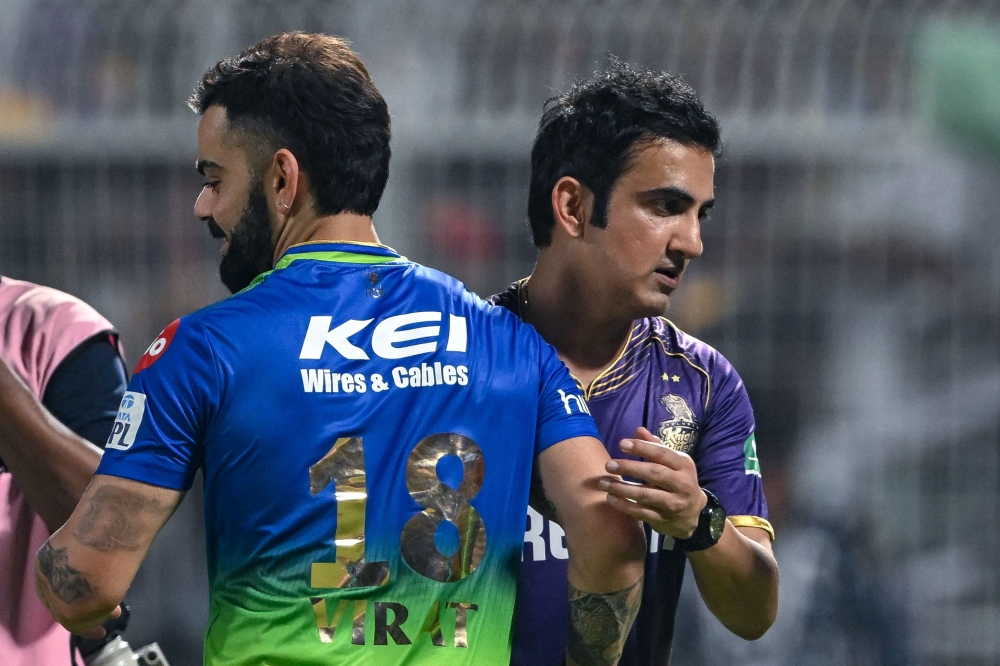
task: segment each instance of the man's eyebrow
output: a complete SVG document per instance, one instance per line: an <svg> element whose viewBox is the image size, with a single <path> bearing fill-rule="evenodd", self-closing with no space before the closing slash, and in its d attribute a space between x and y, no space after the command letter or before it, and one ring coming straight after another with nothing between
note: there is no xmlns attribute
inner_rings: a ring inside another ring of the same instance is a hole
<svg viewBox="0 0 1000 666"><path fill-rule="evenodd" d="M657 188L644 193L648 196L653 197L667 197L679 199L689 205L695 203L695 197L687 191L677 187L672 186ZM701 210L707 210L713 208L716 201L713 197L702 204Z"/></svg>
<svg viewBox="0 0 1000 666"><path fill-rule="evenodd" d="M668 197L682 200L688 204L694 204L695 198L688 192L678 187L668 186L669 187L656 188L648 191L644 194L651 197Z"/></svg>
<svg viewBox="0 0 1000 666"><path fill-rule="evenodd" d="M204 175L206 169L211 168L219 170L225 170L222 166L216 162L211 160L199 160L196 164L196 168L199 174Z"/></svg>

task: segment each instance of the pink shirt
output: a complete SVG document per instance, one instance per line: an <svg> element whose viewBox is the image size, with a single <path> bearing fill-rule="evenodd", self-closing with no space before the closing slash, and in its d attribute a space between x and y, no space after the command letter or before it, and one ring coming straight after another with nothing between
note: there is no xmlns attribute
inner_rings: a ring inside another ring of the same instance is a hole
<svg viewBox="0 0 1000 666"><path fill-rule="evenodd" d="M68 632L55 622L36 596L33 580L33 556L50 535L42 519L31 510L10 473L0 471L0 666L67 666L70 662ZM73 349L96 334L113 329L112 325L89 306L74 297L50 288L0 276L0 355L40 399L54 371Z"/></svg>

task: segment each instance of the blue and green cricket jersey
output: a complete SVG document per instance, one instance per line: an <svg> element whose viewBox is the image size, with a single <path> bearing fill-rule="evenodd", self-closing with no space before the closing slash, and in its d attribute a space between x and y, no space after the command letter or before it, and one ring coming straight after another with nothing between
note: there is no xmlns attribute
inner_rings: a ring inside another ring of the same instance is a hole
<svg viewBox="0 0 1000 666"><path fill-rule="evenodd" d="M578 388L552 348L512 313L485 303L452 278L409 261L381 245L325 243L296 246L248 290L173 323L147 349L125 396L99 472L176 490L188 489L198 468L204 472L211 615L205 643L205 663L225 665L398 664L507 664L510 657L510 631L533 457L551 445L575 436L598 436Z"/></svg>

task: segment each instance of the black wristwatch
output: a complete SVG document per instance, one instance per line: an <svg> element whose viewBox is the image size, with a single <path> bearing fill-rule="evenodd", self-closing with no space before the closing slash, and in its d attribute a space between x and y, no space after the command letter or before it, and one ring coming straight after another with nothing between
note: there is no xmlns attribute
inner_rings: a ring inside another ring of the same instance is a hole
<svg viewBox="0 0 1000 666"><path fill-rule="evenodd" d="M710 492L702 488L708 500L700 514L699 522L692 536L686 539L675 539L674 550L683 552L695 552L705 550L715 545L720 539L723 533L727 516L725 511L718 499Z"/></svg>

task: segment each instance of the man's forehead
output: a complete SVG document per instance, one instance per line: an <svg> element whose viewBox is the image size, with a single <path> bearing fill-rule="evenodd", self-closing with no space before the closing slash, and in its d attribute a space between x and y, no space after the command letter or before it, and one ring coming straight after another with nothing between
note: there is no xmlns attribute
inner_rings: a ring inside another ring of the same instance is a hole
<svg viewBox="0 0 1000 666"><path fill-rule="evenodd" d="M221 141L228 129L228 123L226 110L217 104L209 107L201 117L198 130L199 138L214 139Z"/></svg>
<svg viewBox="0 0 1000 666"><path fill-rule="evenodd" d="M629 179L638 190L673 188L683 189L699 200L708 200L714 198L714 157L711 152L698 146L691 146L667 139L657 139L637 148L631 159L627 173L622 176Z"/></svg>
<svg viewBox="0 0 1000 666"><path fill-rule="evenodd" d="M224 107L216 106L210 106L201 118L198 128L198 150L197 167L200 173L205 169L214 168L219 169L232 168L236 162L242 163L244 159L242 153L232 139Z"/></svg>

